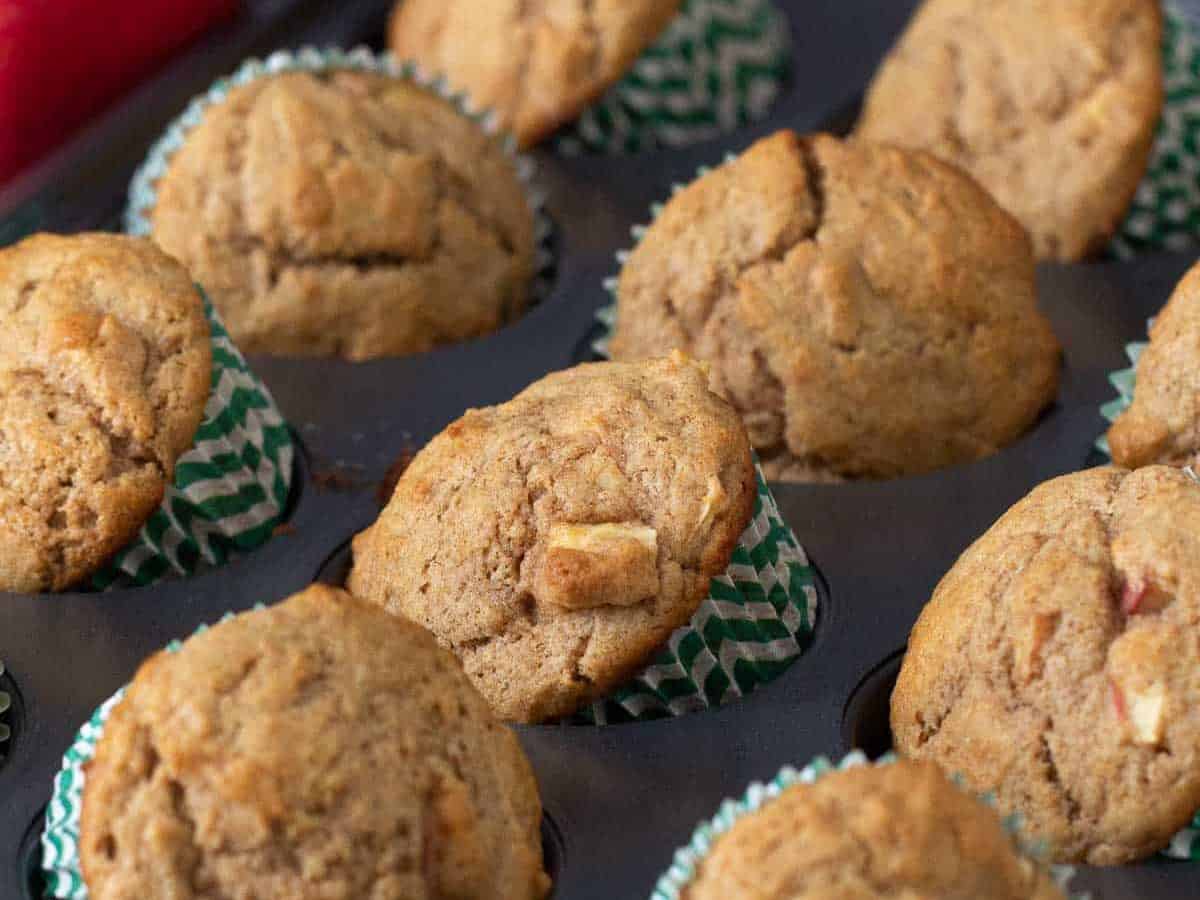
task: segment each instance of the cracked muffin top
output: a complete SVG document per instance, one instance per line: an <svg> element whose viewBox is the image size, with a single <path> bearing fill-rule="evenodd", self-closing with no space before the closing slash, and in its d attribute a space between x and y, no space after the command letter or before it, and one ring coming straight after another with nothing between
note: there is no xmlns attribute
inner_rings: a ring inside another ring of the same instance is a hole
<svg viewBox="0 0 1200 900"><path fill-rule="evenodd" d="M535 721L567 715L633 676L674 629L688 622L706 594L710 578L724 570L754 508L755 478L747 436L732 408L708 390L703 371L691 360L679 356L636 364L592 363L547 376L502 406L470 410L416 454L375 525L354 538L349 590L430 629L461 661L468 675L499 715L510 720Z"/></svg>
<svg viewBox="0 0 1200 900"><path fill-rule="evenodd" d="M739 819L729 831L717 839L682 895L683 900L833 900L837 898L936 898L940 900L1062 900L1063 896L1046 873L1019 853L994 811L955 786L930 762L902 761L887 765L855 767L825 775L812 784L794 784L756 811Z"/></svg>
<svg viewBox="0 0 1200 900"><path fill-rule="evenodd" d="M741 156L704 175L669 200L619 273L616 329L610 347L614 359L641 359L679 348L711 364L711 384L741 413L768 477L792 480L881 478L918 473L987 456L1025 432L1056 392L1058 343L1036 304L1033 258L1025 231L968 177L924 152L782 131L755 144Z"/></svg>
<svg viewBox="0 0 1200 900"><path fill-rule="evenodd" d="M926 149L968 171L1030 230L1038 258L1076 260L1101 249L1121 221L1145 172L1163 99L1161 52L1162 14L1158 0L925 0L869 87L857 133L864 138Z"/></svg>
<svg viewBox="0 0 1200 900"><path fill-rule="evenodd" d="M201 299L186 270L146 240L107 234L70 236L36 235L0 252L0 389L3 395L0 426L0 590L30 592L68 589L100 567L134 537L161 500L179 456L190 447L209 394L211 371L210 335Z"/></svg>
<svg viewBox="0 0 1200 900"><path fill-rule="evenodd" d="M1045 841L1055 859L1105 865L1137 860L1163 847L1200 807L1200 503L1200 485L1176 468L1153 466L1132 472L1106 466L1050 480L1018 503L964 553L936 589L913 630L891 704L891 724L898 752L935 761L979 792L994 791L1002 812L1020 812L1027 835Z"/></svg>
<svg viewBox="0 0 1200 900"><path fill-rule="evenodd" d="M359 897L377 900L414 900L456 897L541 900L550 884L541 867L540 802L532 772L513 734L496 720L455 663L424 631L329 587L314 586L271 608L241 614L192 637L176 652L159 652L143 665L108 720L86 773L79 856L92 900Z"/></svg>
<svg viewBox="0 0 1200 900"><path fill-rule="evenodd" d="M1200 265L1193 267L1177 285L1165 307L1155 318L1150 328L1150 341L1137 360L1133 399L1130 407L1117 417L1107 434L1114 463L1132 469L1153 463L1200 467Z"/></svg>
<svg viewBox="0 0 1200 900"><path fill-rule="evenodd" d="M495 111L522 146L529 147L575 118L607 89L621 78L645 48L655 41L679 10L682 0L568 0L551 3L522 0L399 0L389 27L389 47L398 59L416 61L431 72L444 75L452 86L467 93L478 107Z"/></svg>
<svg viewBox="0 0 1200 900"><path fill-rule="evenodd" d="M491 332L520 313L528 302L534 263L533 213L514 164L501 145L447 102L413 83L379 74L350 71L287 73L257 78L233 90L193 128L156 185L157 200L149 215L153 239L184 263L205 287L239 346L247 352L292 355L340 355L354 360L416 352Z"/></svg>

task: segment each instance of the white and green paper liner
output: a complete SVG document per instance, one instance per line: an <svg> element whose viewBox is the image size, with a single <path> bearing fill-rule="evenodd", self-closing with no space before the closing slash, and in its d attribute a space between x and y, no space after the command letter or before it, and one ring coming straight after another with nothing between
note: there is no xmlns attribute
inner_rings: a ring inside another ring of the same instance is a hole
<svg viewBox="0 0 1200 900"><path fill-rule="evenodd" d="M684 891L695 876L698 868L717 840L732 828L739 819L758 810L775 799L788 788L797 784L810 784L830 773L864 765L888 765L896 760L890 753L873 763L860 751L854 750L836 764L825 757L818 757L801 769L786 766L768 783L753 782L740 799L723 801L714 817L698 825L689 843L677 850L669 868L659 879L649 900L681 900ZM1020 819L1016 816L1009 816L1002 819L1005 830L1012 836L1017 847L1026 855L1038 857L1037 849L1019 840ZM1067 866L1053 866L1048 869L1061 890L1066 894L1075 869ZM982 800L990 806L994 806L994 800L985 795ZM1087 895L1075 894L1072 900L1087 900Z"/></svg>
<svg viewBox="0 0 1200 900"><path fill-rule="evenodd" d="M752 518L739 539L726 572L711 579L708 594L688 624L676 630L646 669L628 684L582 711L574 720L583 723L601 724L676 716L721 705L752 692L757 687L776 678L801 656L811 641L817 610L816 576L806 554L782 518L760 470L756 465L756 496Z"/></svg>
<svg viewBox="0 0 1200 900"><path fill-rule="evenodd" d="M1100 407L1102 417L1111 424L1124 412L1129 408L1133 400L1135 384L1136 366L1141 354L1149 344L1144 341L1128 343L1125 348L1125 353L1131 363L1130 367L1114 371L1108 375L1108 379L1117 392L1117 397ZM1106 434L1101 434L1094 443L1095 449L1107 459L1111 460L1111 453Z"/></svg>
<svg viewBox="0 0 1200 900"><path fill-rule="evenodd" d="M112 711L124 696L126 688L122 688L99 707L82 727L63 757L61 768L54 780L51 800L46 808L44 829L41 837L43 874L45 878L44 897L87 900L88 892L82 876L79 852L79 838L86 765L93 759L104 725ZM182 642L174 639L165 649L172 654L180 649ZM193 634L203 633L209 626L201 625ZM219 620L223 622L234 616L230 611Z"/></svg>
<svg viewBox="0 0 1200 900"><path fill-rule="evenodd" d="M211 334L212 362L211 390L192 447L177 459L173 483L167 487L162 503L147 520L135 539L90 580L94 589L148 585L166 578L187 576L215 567L266 542L285 515L293 476L294 450L291 433L265 385L250 370L240 352L231 341L213 307L205 297L204 307Z"/></svg>
<svg viewBox="0 0 1200 900"><path fill-rule="evenodd" d="M1164 32L1163 57L1165 101L1148 167L1124 222L1110 244L1112 255L1126 259L1149 250L1188 250L1200 239L1200 46L1195 23L1169 2L1164 5Z"/></svg>
<svg viewBox="0 0 1200 900"><path fill-rule="evenodd" d="M389 55L376 55L367 48L359 47L348 51L336 48L321 49L306 47L295 52L277 51L264 60L250 59L242 63L233 74L219 79L205 92L195 97L155 143L131 180L124 220L126 232L143 237L152 233L148 215L157 201L156 184L165 173L172 156L184 143L190 130L200 123L208 109L223 102L232 90L256 79L286 72L317 72L352 70L379 74L409 82L436 94L474 122L485 134L499 139L526 191L526 196L535 219L535 274L531 288L531 305L545 298L553 278L554 256L551 246L552 228L544 210L544 196L534 183L536 168L531 158L517 153L515 139L501 131L495 113L478 110L466 94L451 92L444 79L431 77L413 62L398 62Z"/></svg>
<svg viewBox="0 0 1200 900"><path fill-rule="evenodd" d="M683 146L730 132L765 116L782 91L789 74L791 62L790 30L786 16L769 0L684 0L680 11L656 42L640 56L626 75L555 140L557 149L564 154L597 153L630 153L663 147Z"/></svg>

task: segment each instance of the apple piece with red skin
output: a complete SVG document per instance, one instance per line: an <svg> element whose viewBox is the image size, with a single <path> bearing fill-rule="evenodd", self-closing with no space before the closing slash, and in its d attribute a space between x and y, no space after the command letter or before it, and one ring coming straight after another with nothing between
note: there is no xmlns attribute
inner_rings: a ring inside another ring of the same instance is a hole
<svg viewBox="0 0 1200 900"><path fill-rule="evenodd" d="M1123 586L1120 604L1121 611L1127 616L1163 611L1174 599L1173 595L1164 590L1148 577L1127 579Z"/></svg>
<svg viewBox="0 0 1200 900"><path fill-rule="evenodd" d="M1154 747L1160 746L1163 740L1165 724L1164 709L1166 693L1162 682L1155 682L1143 691L1133 693L1127 698L1121 687L1114 681L1110 680L1109 684L1111 700L1118 718L1127 729L1133 742L1140 745Z"/></svg>

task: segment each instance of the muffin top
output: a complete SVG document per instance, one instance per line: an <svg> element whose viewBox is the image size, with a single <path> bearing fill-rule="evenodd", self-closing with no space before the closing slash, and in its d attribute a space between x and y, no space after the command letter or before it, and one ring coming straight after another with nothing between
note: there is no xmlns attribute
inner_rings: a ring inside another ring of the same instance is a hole
<svg viewBox="0 0 1200 900"><path fill-rule="evenodd" d="M1200 269L1199 265L1193 267L1177 285L1167 304L1154 320L1150 330L1150 341L1137 360L1134 396L1130 407L1115 420L1107 435L1115 464L1131 468L1157 463L1183 466L1200 464L1200 298Z"/></svg>
<svg viewBox="0 0 1200 900"><path fill-rule="evenodd" d="M333 589L316 585L274 607L237 616L189 639L178 652L160 652L144 664L106 724L85 780L80 853L88 893L95 900L123 898L280 897L369 897L384 900L461 897L534 900L546 894L539 833L540 803L530 768L514 736L495 720L454 661L424 631Z"/></svg>
<svg viewBox="0 0 1200 900"><path fill-rule="evenodd" d="M475 685L503 718L531 722L568 714L632 676L673 630L689 620L706 594L710 578L724 570L754 508L755 480L748 441L734 410L707 389L703 371L690 360L677 356L638 364L592 363L547 376L503 405L469 411L423 448L404 472L378 522L355 538L350 590L428 628L458 656Z"/></svg>
<svg viewBox="0 0 1200 900"><path fill-rule="evenodd" d="M924 148L972 173L1031 232L1037 257L1072 261L1100 249L1119 225L1145 171L1163 98L1161 54L1162 16L1158 0L925 0L869 87L857 134L865 138Z"/></svg>
<svg viewBox="0 0 1200 900"><path fill-rule="evenodd" d="M899 752L934 760L978 790L996 792L1001 810L1019 812L1031 837L1044 839L1056 859L1109 865L1134 860L1160 849L1200 806L1200 486L1178 469L1154 466L1131 472L1106 466L1050 480L1017 504L965 552L938 587L913 630L891 705L891 725Z"/></svg>
<svg viewBox="0 0 1200 900"><path fill-rule="evenodd" d="M31 592L66 589L93 572L132 539L162 499L179 455L190 447L209 395L211 364L209 329L200 296L185 269L146 240L107 234L70 236L36 235L0 252L0 390L4 395L0 425L0 590Z"/></svg>
<svg viewBox="0 0 1200 900"><path fill-rule="evenodd" d="M645 48L655 41L678 11L681 0L569 0L552 4L531 4L510 0L399 0L389 27L389 46L397 58L416 61L430 71L444 75L455 88L466 91L479 107L494 110L523 146L531 146L574 118L624 74Z"/></svg>
<svg viewBox="0 0 1200 900"><path fill-rule="evenodd" d="M1061 900L1062 895L1046 873L1020 854L993 811L949 782L933 763L902 760L885 766L860 766L825 775L812 784L794 784L758 810L738 820L727 833L718 838L682 895L683 900L833 900L837 898L936 898L940 900Z"/></svg>
<svg viewBox="0 0 1200 900"><path fill-rule="evenodd" d="M210 295L242 350L293 355L339 355L354 359L415 352L492 331L525 308L533 269L533 214L515 166L501 144L447 102L414 83L380 74L346 70L320 73L289 72L252 79L205 112L156 184L157 200L149 215L154 240L189 267Z"/></svg>
<svg viewBox="0 0 1200 900"><path fill-rule="evenodd" d="M1030 242L1020 226L968 177L922 152L782 131L755 144L741 156L704 175L672 198L635 248L619 275L617 324L610 348L615 359L644 358L678 348L710 362L712 386L741 413L769 477L806 480L888 477L921 472L989 455L1024 432L1055 393L1059 349L1048 322L1037 309Z"/></svg>

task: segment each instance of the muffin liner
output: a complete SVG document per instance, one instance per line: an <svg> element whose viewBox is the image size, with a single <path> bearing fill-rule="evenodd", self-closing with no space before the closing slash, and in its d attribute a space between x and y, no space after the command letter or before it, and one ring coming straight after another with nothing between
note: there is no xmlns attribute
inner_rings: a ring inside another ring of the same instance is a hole
<svg viewBox="0 0 1200 900"><path fill-rule="evenodd" d="M1148 344L1145 340L1126 344L1125 352L1131 363L1130 367L1112 372L1107 377L1119 394L1116 398L1101 406L1100 410L1103 417L1110 424L1131 405L1134 393L1137 361ZM1167 858L1200 861L1200 811L1198 811L1191 824L1176 834L1167 846L1159 854ZM1101 434L1094 443L1095 448L1104 458L1105 463L1111 461L1111 454L1106 434ZM1199 476L1189 468L1185 470L1195 479ZM1152 319L1148 321L1148 330L1154 319Z"/></svg>
<svg viewBox="0 0 1200 900"><path fill-rule="evenodd" d="M195 97L153 145L131 180L124 222L126 233L147 237L151 232L149 214L156 202L156 183L165 173L172 156L184 143L189 131L199 124L210 107L222 103L233 89L259 78L286 72L320 72L336 70L351 70L381 74L412 83L439 96L472 121L488 136L498 137L525 190L527 200L534 215L535 273L530 288L530 306L542 301L549 293L554 274L555 256L552 245L553 230L544 208L544 195L535 185L536 167L530 158L517 153L515 139L501 131L496 114L475 108L466 94L452 92L443 79L431 77L414 63L397 61L389 55L377 55L364 46L349 50L305 47L297 51L277 51L263 60L252 58L242 63L231 75L219 79L205 92Z"/></svg>
<svg viewBox="0 0 1200 900"><path fill-rule="evenodd" d="M177 459L173 483L167 486L163 500L132 541L90 579L90 587L97 590L146 585L171 577L187 576L219 565L266 542L285 514L293 476L294 450L291 433L265 385L254 375L230 339L212 305L204 298L204 310L210 327L212 351L211 391L192 447Z"/></svg>
<svg viewBox="0 0 1200 900"><path fill-rule="evenodd" d="M1126 260L1141 252L1160 249L1185 250L1192 248L1200 237L1200 41L1195 30L1200 24L1171 2L1164 4L1163 62L1165 102L1146 174L1138 188L1125 220L1110 244L1111 255Z"/></svg>
<svg viewBox="0 0 1200 900"><path fill-rule="evenodd" d="M1101 406L1100 411L1103 418L1111 424L1131 405L1134 394L1136 371L1136 366L1141 354L1149 344L1145 341L1130 342L1125 347L1125 353L1131 363L1130 367L1114 371L1108 375L1108 379L1117 392L1117 397ZM1107 463L1111 461L1111 452L1106 432L1095 439L1094 446ZM1153 322L1152 318L1147 324L1147 331Z"/></svg>
<svg viewBox="0 0 1200 900"><path fill-rule="evenodd" d="M818 757L800 770L787 765L767 784L753 782L739 800L725 799L715 816L697 826L689 843L677 850L669 868L659 879L649 900L681 900L683 892L694 877L699 866L719 837L731 829L740 818L756 811L777 797L790 786L797 784L811 784L829 773L864 765L889 765L896 759L891 753L873 763L860 751L854 750L835 764L825 757ZM1022 853L1036 858L1042 855L1036 846L1021 841L1019 835L1020 821L1018 816L1008 816L1001 821ZM1088 895L1067 893L1075 871L1070 866L1050 866L1051 875L1062 891L1075 900L1087 900ZM981 799L990 806L994 806L994 800L986 795Z"/></svg>
<svg viewBox="0 0 1200 900"><path fill-rule="evenodd" d="M598 153L613 154L637 152L662 147L679 147L717 136L765 116L787 82L791 64L791 39L787 17L769 0L684 0L680 12L656 42L643 52L626 76L555 139L556 149L565 154Z"/></svg>
<svg viewBox="0 0 1200 900"><path fill-rule="evenodd" d="M572 721L582 724L601 724L677 716L720 705L750 693L757 687L777 677L805 652L811 640L817 612L816 576L806 554L782 518L756 462L756 496L752 518L740 537L726 572L711 579L708 594L688 624L675 630L648 667L630 682L576 714Z"/></svg>
<svg viewBox="0 0 1200 900"><path fill-rule="evenodd" d="M123 687L99 707L82 727L63 757L61 769L54 779L52 796L45 812L45 823L41 838L43 875L45 880L44 897L86 900L88 892L83 879L79 854L79 838L86 765L92 760L105 723L112 711L124 696L127 688ZM165 649L172 654L180 649L183 642L176 640L169 643ZM193 634L203 633L209 626L201 625ZM230 611L219 620L223 622L234 616ZM262 609L261 603L253 609Z"/></svg>

